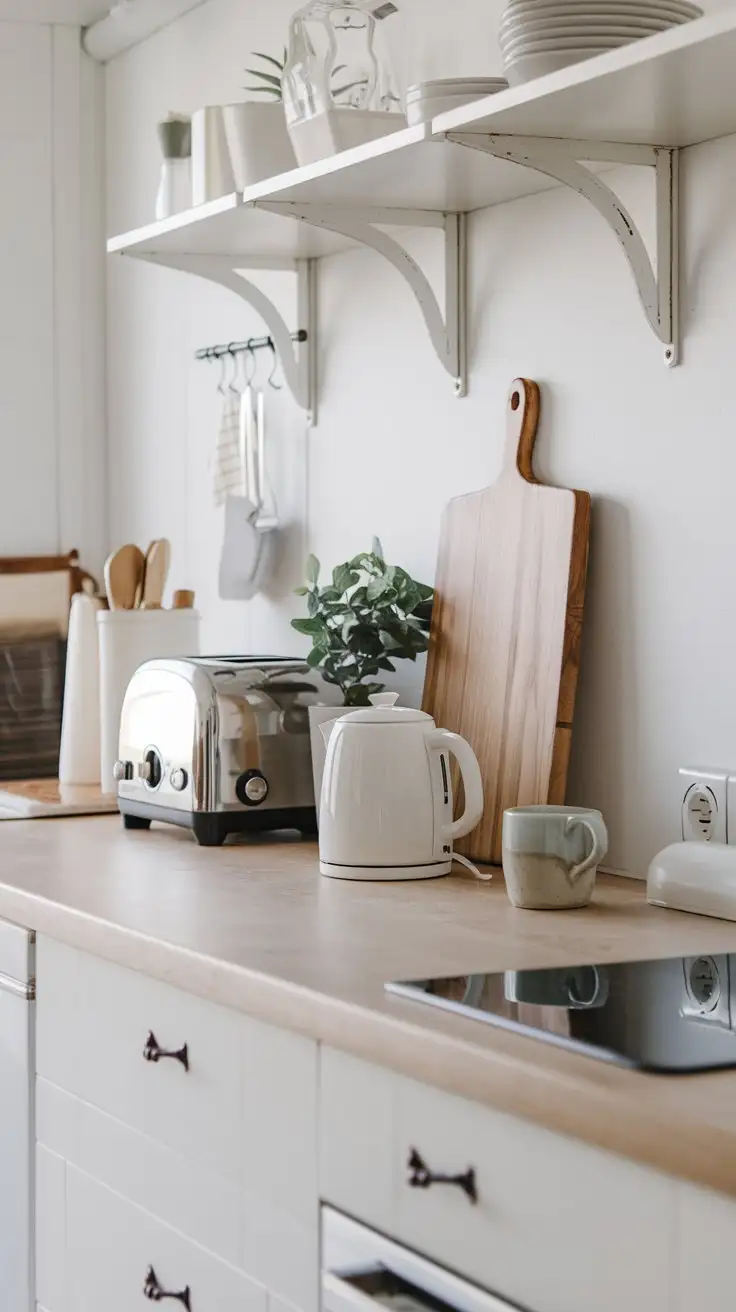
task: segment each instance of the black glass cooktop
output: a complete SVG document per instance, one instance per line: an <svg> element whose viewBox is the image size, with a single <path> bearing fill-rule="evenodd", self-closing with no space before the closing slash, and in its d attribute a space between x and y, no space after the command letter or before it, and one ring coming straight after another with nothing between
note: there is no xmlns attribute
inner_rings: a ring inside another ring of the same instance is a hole
<svg viewBox="0 0 736 1312"><path fill-rule="evenodd" d="M387 984L387 991L571 1049L592 1057L651 1072L686 1073L736 1066L736 954L732 954L490 973Z"/></svg>

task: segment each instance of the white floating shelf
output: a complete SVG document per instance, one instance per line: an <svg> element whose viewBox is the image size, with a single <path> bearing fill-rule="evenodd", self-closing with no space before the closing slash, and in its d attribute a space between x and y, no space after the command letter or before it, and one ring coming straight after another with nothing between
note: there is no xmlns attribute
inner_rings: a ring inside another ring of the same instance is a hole
<svg viewBox="0 0 736 1312"><path fill-rule="evenodd" d="M736 132L736 96L734 92L734 69L736 65L736 13L732 7L633 43L438 117L433 124L433 132L480 132L680 147L686 147Z"/></svg>

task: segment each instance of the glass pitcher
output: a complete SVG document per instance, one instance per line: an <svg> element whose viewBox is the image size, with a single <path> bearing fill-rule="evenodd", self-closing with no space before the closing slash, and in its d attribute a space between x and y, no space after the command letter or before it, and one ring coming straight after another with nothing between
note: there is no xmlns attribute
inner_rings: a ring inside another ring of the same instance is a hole
<svg viewBox="0 0 736 1312"><path fill-rule="evenodd" d="M398 11L397 6L390 0L313 0L295 14L290 23L288 56L282 83L283 98L287 124L292 127L335 109L390 112L400 110L400 101L392 76L388 58L377 30L377 22Z"/></svg>

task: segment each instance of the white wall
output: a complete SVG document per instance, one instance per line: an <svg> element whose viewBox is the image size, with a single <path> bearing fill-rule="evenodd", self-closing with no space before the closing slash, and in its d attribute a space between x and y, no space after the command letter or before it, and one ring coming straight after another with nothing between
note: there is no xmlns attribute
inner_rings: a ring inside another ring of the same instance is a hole
<svg viewBox="0 0 736 1312"><path fill-rule="evenodd" d="M447 497L489 482L499 469L506 390L512 377L524 373L542 383L544 410L537 465L543 479L591 490L595 500L586 628L569 800L602 807L611 828L611 866L642 873L655 850L677 836L676 769L687 762L736 765L736 699L731 697L736 463L730 385L736 325L736 139L688 150L683 162L685 352L682 367L668 372L642 314L630 275L612 234L581 198L560 189L471 216L471 393L459 402L434 357L414 302L396 273L371 252L356 251L324 261L320 270L322 391L319 428L307 435L295 406L281 397L274 420L293 477L284 495L289 515L304 523L307 543L331 566L381 534L391 557L427 580L433 576L440 513ZM229 294L170 271L113 260L110 287L110 493L113 539L169 533L175 545L175 584L197 587L209 648L302 650L287 624L295 605L289 594L244 606L217 602L215 572L220 524L212 506L206 465L214 443L217 403L212 372L191 360L194 347L260 331L257 321ZM292 0L214 0L111 66L107 72L109 230L144 222L152 213L158 166L154 124L167 111L238 96L250 49L279 49ZM501 71L494 35L498 14L485 0L404 0L402 20L392 20L403 79ZM632 170L609 175L648 233L651 229L650 182ZM433 277L441 274L434 234L410 238ZM409 671L407 686L418 697L421 671ZM298 580L286 569L282 589Z"/></svg>
<svg viewBox="0 0 736 1312"><path fill-rule="evenodd" d="M0 21L0 423L0 555L56 553L78 547L90 569L101 564L104 533L104 262L99 249L104 228L101 168L103 96L102 71L81 53L78 28Z"/></svg>

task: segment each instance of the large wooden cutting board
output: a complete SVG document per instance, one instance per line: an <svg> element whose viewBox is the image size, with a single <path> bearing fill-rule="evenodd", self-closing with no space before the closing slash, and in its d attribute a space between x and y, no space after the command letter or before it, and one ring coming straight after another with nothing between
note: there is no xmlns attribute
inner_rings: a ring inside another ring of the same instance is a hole
<svg viewBox="0 0 736 1312"><path fill-rule="evenodd" d="M578 672L588 551L590 494L540 484L534 476L532 460L539 415L539 387L530 380L516 379L507 399L506 442L502 472L495 485L449 502L442 523L431 637L423 705L439 725L463 734L476 751L484 781L485 809L481 823L458 847L474 859L500 863L502 814L509 806L564 802Z"/></svg>

